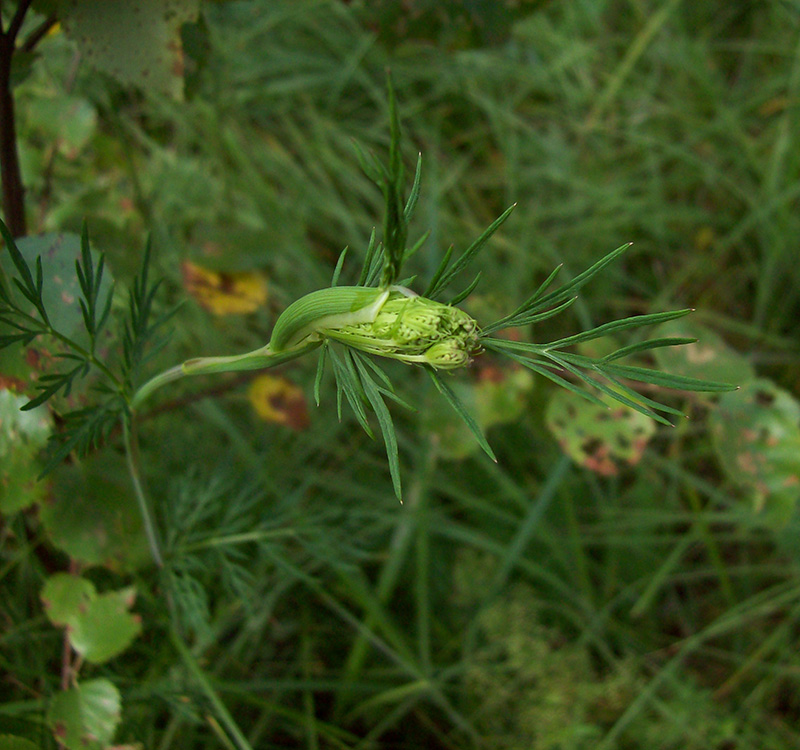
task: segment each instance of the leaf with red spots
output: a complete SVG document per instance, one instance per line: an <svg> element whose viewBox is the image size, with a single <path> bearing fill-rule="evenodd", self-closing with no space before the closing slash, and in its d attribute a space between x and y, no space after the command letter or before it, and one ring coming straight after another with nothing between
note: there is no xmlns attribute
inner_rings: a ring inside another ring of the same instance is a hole
<svg viewBox="0 0 800 750"><path fill-rule="evenodd" d="M52 428L50 416L46 407L39 407L26 411L19 410L27 401L26 397L18 396L0 385L0 512L11 515L43 499L46 484L37 480L41 469L36 455L44 447Z"/></svg>
<svg viewBox="0 0 800 750"><path fill-rule="evenodd" d="M756 512L765 512L767 520L780 524L791 514L800 496L800 404L794 396L766 379L758 379L746 384L738 391L724 394L710 417L710 427L715 447L721 466L732 480L746 491L752 500Z"/></svg>
<svg viewBox="0 0 800 750"><path fill-rule="evenodd" d="M559 390L554 393L548 404L545 417L547 425L567 455L577 463L601 475L610 476L618 474L622 465L637 465L655 429L655 422L648 417L626 406L608 401L608 408L591 402L569 391Z"/></svg>
<svg viewBox="0 0 800 750"><path fill-rule="evenodd" d="M114 571L132 571L151 560L139 512L123 458L112 451L100 451L78 464L64 465L53 474L53 493L40 505L39 516L51 542L75 560L86 565L102 565Z"/></svg>
<svg viewBox="0 0 800 750"><path fill-rule="evenodd" d="M72 233L51 233L17 239L15 244L29 267L35 270L37 258L41 258L43 271L42 298L51 326L60 333L75 340L80 346L88 346L89 339L86 333L80 302L82 295L75 262L81 258L81 237ZM32 397L36 378L56 365L55 356L63 350L57 340L48 336L40 336L26 350L18 343L0 352L0 361L4 374L12 376L12 382L23 393ZM113 284L111 273L105 268L98 293L97 308L103 311L111 293ZM11 288L15 303L23 310L38 318L33 305L15 288ZM9 253L0 251L0 266L8 278L16 276ZM92 251L93 262L97 265L100 256ZM0 335L12 332L0 325Z"/></svg>
<svg viewBox="0 0 800 750"><path fill-rule="evenodd" d="M50 703L46 719L47 723L60 745L70 750L101 750L107 747L112 740L121 718L121 700L119 692L111 682L103 677L74 685L71 689L57 694Z"/></svg>

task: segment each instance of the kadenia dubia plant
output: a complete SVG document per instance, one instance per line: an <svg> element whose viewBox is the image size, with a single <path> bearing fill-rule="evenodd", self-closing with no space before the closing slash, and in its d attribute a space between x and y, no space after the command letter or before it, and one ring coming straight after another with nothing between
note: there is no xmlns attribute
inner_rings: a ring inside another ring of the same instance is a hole
<svg viewBox="0 0 800 750"><path fill-rule="evenodd" d="M78 342L53 327L43 299L43 274L41 258L31 268L3 224L2 231L16 274L0 283L0 322L13 332L0 336L0 347L30 343L39 336L54 336L66 350L59 356L70 365L62 371L39 378L39 393L23 409L35 407L58 393L68 393L75 380L94 372L100 378L97 405L62 415L64 428L53 438L46 473L73 451L88 452L120 421L129 465L154 560L162 565L158 536L141 487L135 456L135 414L154 391L168 383L187 376L270 368L319 349L314 395L319 406L321 381L328 361L335 377L339 417L344 396L364 430L373 436L368 413L373 411L385 443L394 491L401 498L398 446L387 400L406 406L379 363L380 358L391 358L426 370L438 390L466 423L485 452L496 460L482 432L446 381L450 372L463 368L484 351L495 352L596 403L602 403L598 393L668 425L665 415L681 416L681 412L632 390L631 381L689 391L724 391L733 387L619 363L623 358L660 347L692 343L692 338L654 338L626 346L598 359L568 351L574 345L625 330L667 321L689 314L689 309L632 316L547 343L531 343L495 336L501 330L524 327L554 317L572 305L580 288L630 246L625 243L564 285L551 290L560 268L555 268L534 293L509 314L483 325L458 307L479 284L480 272L457 294L448 294L452 284L468 267L515 207L509 207L455 260L452 246L444 255L434 275L420 294L406 286L414 281L400 279L402 266L426 241L427 233L412 245L407 245L409 220L419 199L421 156L406 200L404 196L404 169L400 154L400 128L393 95L390 89L390 146L387 164L357 151L363 169L380 187L386 200L382 242L372 233L356 285L339 285L347 248L340 254L329 288L313 291L289 305L276 322L268 345L241 355L193 358L137 386L146 357L145 351L165 317L152 321L153 298L158 286L148 282L149 246L142 267L131 291L121 334L122 350L116 370L97 357L95 343L109 319L112 292L103 293L103 257L95 265L84 230L81 257L76 263L87 344Z"/></svg>

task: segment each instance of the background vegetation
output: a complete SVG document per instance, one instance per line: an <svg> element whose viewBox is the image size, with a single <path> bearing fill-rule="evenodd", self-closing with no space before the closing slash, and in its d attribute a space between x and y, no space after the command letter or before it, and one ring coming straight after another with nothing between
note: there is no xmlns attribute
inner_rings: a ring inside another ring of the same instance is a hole
<svg viewBox="0 0 800 750"><path fill-rule="evenodd" d="M301 359L275 377L202 381L166 392L141 422L142 460L169 558L161 573L150 564L116 437L87 459L71 462L37 485L36 457L52 423L46 411L23 422L16 412L31 373L47 368L48 352L2 354L0 404L0 544L0 731L52 748L74 674L117 689L123 706L101 746L311 748L756 749L800 746L798 689L800 414L800 247L800 6L796 1L726 4L652 0L557 3L426 3L254 0L203 4L197 20L182 27L183 92L99 72L72 31L55 26L20 68L14 91L28 233L80 232L83 219L118 282L132 280L149 234L155 250L150 273L163 277L156 313L184 301L170 322L170 341L147 366L149 375L191 356L243 352L267 342L274 318L292 299L327 284L342 246L362 254L383 207L380 193L361 171L351 141L384 156L389 134L384 75L390 65L403 121L407 165L423 154L422 194L415 221L433 234L411 265L428 276L449 244L464 248L513 201L519 206L490 244L470 313L485 320L528 296L558 263L570 277L627 240L634 247L583 291L573 314L530 337L555 337L626 314L696 306L689 332L701 343L658 360L665 369L743 384L742 391L716 398L673 397L690 416L673 428L632 425L624 412L608 421L486 355L456 384L486 428L500 462L492 464L439 408L425 378L398 363L392 374L422 406L416 415L396 410L406 503L395 500L383 450L347 414L339 423L327 380L321 409L308 408L314 365ZM115 658L83 658L61 628L76 621L53 614L53 573L82 574L86 603L128 592L115 611L136 613ZM6 23L16 4L1 4ZM46 16L30 14L31 30Z"/></svg>

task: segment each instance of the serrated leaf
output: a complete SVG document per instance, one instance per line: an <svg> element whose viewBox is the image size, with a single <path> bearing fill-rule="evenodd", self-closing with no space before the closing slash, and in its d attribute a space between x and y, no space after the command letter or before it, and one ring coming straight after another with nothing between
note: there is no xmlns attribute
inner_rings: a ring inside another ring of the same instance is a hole
<svg viewBox="0 0 800 750"><path fill-rule="evenodd" d="M57 573L47 579L40 595L48 618L55 625L61 627L66 626L71 647L88 661L97 664L107 661L125 650L141 630L140 617L129 612L134 600L134 592L132 588L104 593L98 595L92 582L79 576L65 573Z"/></svg>
<svg viewBox="0 0 800 750"><path fill-rule="evenodd" d="M47 714L46 720L57 741L68 750L103 750L112 740L121 717L121 700L119 692L111 682L103 677L75 685L69 690L57 694L51 702Z"/></svg>

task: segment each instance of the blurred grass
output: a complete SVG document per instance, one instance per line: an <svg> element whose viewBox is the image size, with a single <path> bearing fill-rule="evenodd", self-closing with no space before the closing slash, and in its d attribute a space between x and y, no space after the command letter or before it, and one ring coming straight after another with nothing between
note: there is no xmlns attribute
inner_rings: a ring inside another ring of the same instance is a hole
<svg viewBox="0 0 800 750"><path fill-rule="evenodd" d="M413 261L415 273L429 274L450 242L463 249L510 203L519 205L485 253L476 316L487 319L528 295L558 262L569 277L626 240L635 243L624 259L587 288L564 332L621 315L689 305L781 385L798 392L800 184L800 10L796 3L706 4L648 0L550 3L516 15L502 37L414 38L372 29L376 20L361 3L253 1L209 4L190 55L187 101L180 104L125 94L82 68L73 89L100 112L100 130L79 158L54 160L49 196L31 181L41 229L76 229L84 216L121 277L134 266L143 233L152 230L173 299L182 298L180 262L187 259L223 270L265 269L271 282L268 308L249 317L214 318L190 301L179 312L166 365L187 356L241 351L267 340L274 314L299 295L326 284L342 246L361 254L380 215L382 197L358 168L351 142L383 154L389 141L384 71L391 66L406 135L406 162L423 152L423 188L416 222L433 235ZM542 425L547 387L539 383L524 419L490 434L500 460L445 461L415 415L397 414L408 500L397 506L381 451L348 420L336 422L330 392L308 431L297 434L257 423L238 390L147 421L142 439L153 491L163 509L175 561L169 582L198 657L253 746L325 748L784 748L798 745L798 516L779 532L758 523L722 478L703 428L703 408L688 401L695 421L659 435L641 463L613 479L571 467ZM203 700L174 668L169 647L155 638L139 642L116 668L128 707L121 739L163 749L213 746ZM30 555L0 569L6 589L21 592L5 606L14 625L0 637L2 668L45 696L58 683L45 655L60 648L30 597L43 573ZM157 598L141 603L146 624L158 631L162 606ZM49 59L51 87L66 76L66 53ZM423 381L398 365L406 390L423 393ZM310 386L313 366L292 366L289 376ZM45 95L35 88L20 92L23 101ZM4 688L18 702L32 696Z"/></svg>

